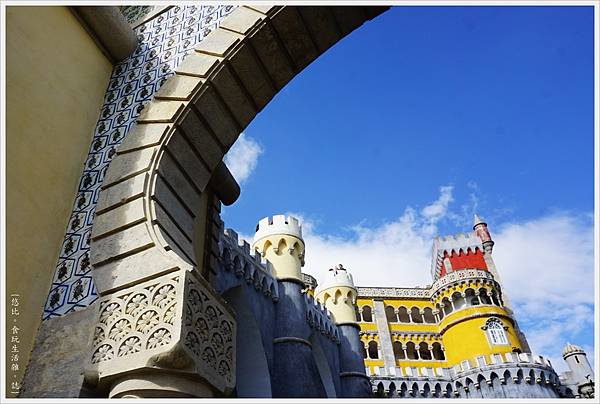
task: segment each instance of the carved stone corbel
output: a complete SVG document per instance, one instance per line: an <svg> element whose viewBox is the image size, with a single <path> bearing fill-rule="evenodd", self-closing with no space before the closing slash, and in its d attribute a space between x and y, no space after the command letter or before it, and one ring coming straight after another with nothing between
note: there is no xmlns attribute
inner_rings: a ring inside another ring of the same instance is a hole
<svg viewBox="0 0 600 404"><path fill-rule="evenodd" d="M191 271L179 270L107 295L100 299L98 319L93 340L93 347L86 373L86 382L100 391L108 391L108 397L204 397L219 394L228 395L235 386L235 341L236 325L233 313L205 281Z"/></svg>

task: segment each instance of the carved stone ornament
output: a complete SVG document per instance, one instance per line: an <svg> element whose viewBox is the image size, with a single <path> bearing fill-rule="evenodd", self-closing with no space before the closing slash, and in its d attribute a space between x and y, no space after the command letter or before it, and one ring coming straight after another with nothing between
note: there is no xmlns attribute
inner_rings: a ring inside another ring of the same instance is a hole
<svg viewBox="0 0 600 404"><path fill-rule="evenodd" d="M192 378L197 377L207 382L217 391L227 394L235 387L235 343L236 323L233 315L221 299L206 282L189 271L180 270L111 294L100 299L99 315L93 339L93 347L85 380L98 388L105 389L117 378L134 371L171 371Z"/></svg>

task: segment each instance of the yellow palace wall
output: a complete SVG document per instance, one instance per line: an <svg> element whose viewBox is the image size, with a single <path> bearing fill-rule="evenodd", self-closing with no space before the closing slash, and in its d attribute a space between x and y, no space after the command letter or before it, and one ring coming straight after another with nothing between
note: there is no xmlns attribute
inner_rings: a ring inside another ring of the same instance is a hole
<svg viewBox="0 0 600 404"><path fill-rule="evenodd" d="M388 322L388 326L391 333L431 333L438 334L438 338L422 337L403 337L392 335L392 342L398 340L405 344L410 340L417 345L424 340L430 345L434 342L440 342L444 349L445 360L409 360L395 359L396 366L425 368L451 367L465 360L472 361L471 365L475 366L476 357L481 356L488 358L490 354L512 352L513 348L522 349L514 329L512 320L503 308L493 305L481 305L473 307L468 307L457 310L443 317L440 322L432 323L412 323ZM489 317L498 317L505 327L509 345L493 345L488 342L487 334L482 328ZM383 299L384 306L405 307L410 310L411 307L435 309L435 304L429 299ZM375 359L365 358L365 366L369 367L372 375L374 368L384 366L383 358ZM359 322L362 331L378 332L377 325L374 317L372 322ZM457 291L464 291L469 287L461 284L440 295L435 301L435 303ZM356 304L360 308L367 305L373 308L373 299L365 297L359 297ZM380 351L379 335L362 335L361 340L366 346L371 339L377 341Z"/></svg>
<svg viewBox="0 0 600 404"><path fill-rule="evenodd" d="M21 379L28 361L63 239L84 163L112 70L111 64L67 7L32 7L12 6L6 8L6 117L6 181L7 225L6 229L7 307L7 333L15 323L19 328L19 370L15 373L10 372L10 362L6 374L8 392L12 381ZM11 316L10 294L20 294L19 316ZM11 340L8 336L6 358L10 360Z"/></svg>

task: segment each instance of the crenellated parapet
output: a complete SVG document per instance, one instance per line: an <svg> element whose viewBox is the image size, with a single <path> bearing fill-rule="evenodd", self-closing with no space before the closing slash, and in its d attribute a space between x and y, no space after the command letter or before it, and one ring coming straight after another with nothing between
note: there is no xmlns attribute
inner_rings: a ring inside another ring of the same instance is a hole
<svg viewBox="0 0 600 404"><path fill-rule="evenodd" d="M486 355L476 357L450 368L434 367L397 367L393 369L375 368L371 375L374 392L378 396L416 398L508 398L539 397L555 398L559 396L560 381L548 360L540 355L507 353L506 354Z"/></svg>
<svg viewBox="0 0 600 404"><path fill-rule="evenodd" d="M337 326L332 319L331 314L327 308L314 298L311 294L306 293L303 294L306 305L306 319L311 328L315 329L335 342L339 344L340 340L339 332Z"/></svg>
<svg viewBox="0 0 600 404"><path fill-rule="evenodd" d="M256 290L271 298L276 303L279 299L279 293L277 285L277 280L274 276L272 268L269 262L255 250L251 250L249 243L244 240L239 238L238 234L232 229L226 229L223 234L221 240L221 262L225 271L232 271L236 277L245 279L246 283L253 284Z"/></svg>

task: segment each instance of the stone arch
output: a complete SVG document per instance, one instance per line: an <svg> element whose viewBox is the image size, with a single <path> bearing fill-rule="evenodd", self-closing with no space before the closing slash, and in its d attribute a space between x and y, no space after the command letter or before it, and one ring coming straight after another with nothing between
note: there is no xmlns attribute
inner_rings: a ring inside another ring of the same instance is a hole
<svg viewBox="0 0 600 404"><path fill-rule="evenodd" d="M447 382L445 390L444 395L446 398L452 398L453 396L453 391L452 384Z"/></svg>
<svg viewBox="0 0 600 404"><path fill-rule="evenodd" d="M419 387L417 382L413 382L409 392L410 396L414 398L419 397Z"/></svg>
<svg viewBox="0 0 600 404"><path fill-rule="evenodd" d="M441 383L436 383L433 390L433 398L442 398L442 388L440 384Z"/></svg>
<svg viewBox="0 0 600 404"><path fill-rule="evenodd" d="M431 388L429 383L427 382L425 382L422 389L422 396L426 398L429 398L431 395Z"/></svg>
<svg viewBox="0 0 600 404"><path fill-rule="evenodd" d="M101 295L124 288L134 282L177 269L192 270L200 266L202 276L209 270L198 264L205 262L199 241L212 227L220 228L219 220L206 212L218 205L217 199L226 204L234 203L240 189L223 163L223 157L247 125L288 82L327 49L365 22L385 11L389 7L307 7L254 5L239 7L223 20L175 70L175 75L168 79L155 95L155 99L147 104L113 158L103 182L92 232L91 259L96 287Z"/></svg>
<svg viewBox="0 0 600 404"><path fill-rule="evenodd" d="M397 392L396 390L396 386L394 382L391 382L388 388L388 397L395 397Z"/></svg>
<svg viewBox="0 0 600 404"><path fill-rule="evenodd" d="M403 398L406 397L408 389L406 382L402 382L400 388L398 395L398 396Z"/></svg>

